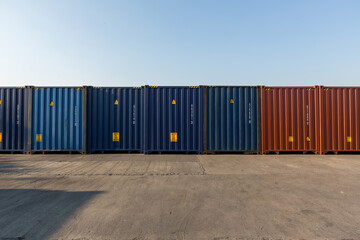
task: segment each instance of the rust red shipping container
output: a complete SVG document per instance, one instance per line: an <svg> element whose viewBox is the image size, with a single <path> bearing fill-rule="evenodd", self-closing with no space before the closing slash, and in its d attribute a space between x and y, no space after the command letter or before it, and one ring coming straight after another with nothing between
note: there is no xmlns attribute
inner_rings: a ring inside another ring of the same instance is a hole
<svg viewBox="0 0 360 240"><path fill-rule="evenodd" d="M312 152L317 153L318 139L318 93L319 95L318 87L262 87L261 91L262 101L261 113L262 125L262 149L263 153L276 152Z"/></svg>
<svg viewBox="0 0 360 240"><path fill-rule="evenodd" d="M319 89L320 97L319 101L321 108L319 114L319 120L320 124L319 133L320 138L319 147L319 152L322 154L330 152L338 153L339 152L349 152L360 151L360 102L359 104L360 96L360 87L326 87L320 86Z"/></svg>
<svg viewBox="0 0 360 240"><path fill-rule="evenodd" d="M266 154L272 152L311 152L321 154L332 152L334 153L352 151L360 151L360 105L359 101L360 93L360 88L352 87L336 87L311 86L307 87L261 87L261 118L262 152Z"/></svg>

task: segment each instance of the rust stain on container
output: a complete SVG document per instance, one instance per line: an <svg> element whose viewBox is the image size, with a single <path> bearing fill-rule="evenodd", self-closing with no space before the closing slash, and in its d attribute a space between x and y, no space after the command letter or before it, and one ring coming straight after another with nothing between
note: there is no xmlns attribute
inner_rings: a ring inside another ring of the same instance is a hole
<svg viewBox="0 0 360 240"><path fill-rule="evenodd" d="M360 151L360 127L359 123L360 119L360 87L322 87L319 88L320 103L320 141L319 146L321 155L322 154L330 152L336 153L341 152L351 152Z"/></svg>
<svg viewBox="0 0 360 240"><path fill-rule="evenodd" d="M311 152L318 153L318 104L319 100L318 93L318 87L263 87L261 89L261 114L262 128L261 132L262 138L262 152L266 154L272 152L278 153L281 152Z"/></svg>

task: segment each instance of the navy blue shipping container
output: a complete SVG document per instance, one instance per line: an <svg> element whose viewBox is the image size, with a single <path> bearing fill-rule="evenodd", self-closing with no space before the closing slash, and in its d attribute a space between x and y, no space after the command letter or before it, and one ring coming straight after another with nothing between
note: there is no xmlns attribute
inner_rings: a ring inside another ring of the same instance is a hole
<svg viewBox="0 0 360 240"><path fill-rule="evenodd" d="M29 111L28 112L29 107L28 103L29 95L30 90L23 87L17 88L13 87L9 87L5 88L1 87L0 90L0 152L19 152L23 153L27 152L28 125Z"/></svg>
<svg viewBox="0 0 360 240"><path fill-rule="evenodd" d="M142 95L142 91L141 87L121 87L117 88L113 87L88 87L87 91L88 105L88 121L87 125L88 129L87 134L87 148L89 153L98 152L112 152L116 151L133 152L141 152L142 146L141 131L142 123L142 107L141 103Z"/></svg>
<svg viewBox="0 0 360 240"><path fill-rule="evenodd" d="M202 86L204 97L204 153L229 152L250 152L257 153L261 151L260 113L260 96L258 87L246 87L224 86Z"/></svg>
<svg viewBox="0 0 360 240"><path fill-rule="evenodd" d="M32 89L32 106L31 129L31 152L49 152L53 151L70 152L76 152L85 153L85 149L86 117L86 101L83 87L37 87Z"/></svg>
<svg viewBox="0 0 360 240"><path fill-rule="evenodd" d="M202 153L202 91L197 87L167 87L145 86L144 91L144 149L145 153L158 152L167 152Z"/></svg>

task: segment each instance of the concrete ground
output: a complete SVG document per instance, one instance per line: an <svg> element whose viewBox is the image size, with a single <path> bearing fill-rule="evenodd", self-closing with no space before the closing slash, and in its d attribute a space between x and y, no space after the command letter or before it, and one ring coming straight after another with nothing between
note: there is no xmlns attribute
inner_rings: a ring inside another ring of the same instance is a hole
<svg viewBox="0 0 360 240"><path fill-rule="evenodd" d="M0 239L204 239L360 239L360 155L329 155L325 156L305 155L268 155L264 156L248 155L119 155L111 154L107 155L0 155Z"/></svg>

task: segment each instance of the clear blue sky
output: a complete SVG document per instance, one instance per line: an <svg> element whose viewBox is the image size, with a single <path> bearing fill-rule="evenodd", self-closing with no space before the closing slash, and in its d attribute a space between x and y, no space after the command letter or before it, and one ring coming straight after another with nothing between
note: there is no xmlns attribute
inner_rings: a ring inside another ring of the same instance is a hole
<svg viewBox="0 0 360 240"><path fill-rule="evenodd" d="M88 85L121 86L158 85L260 85L360 85L360 1L322 0L297 1L281 0L246 1L174 0L155 1L145 0L141 1L131 0L127 1L53 0L36 1L28 0L0 0L0 85Z"/></svg>

